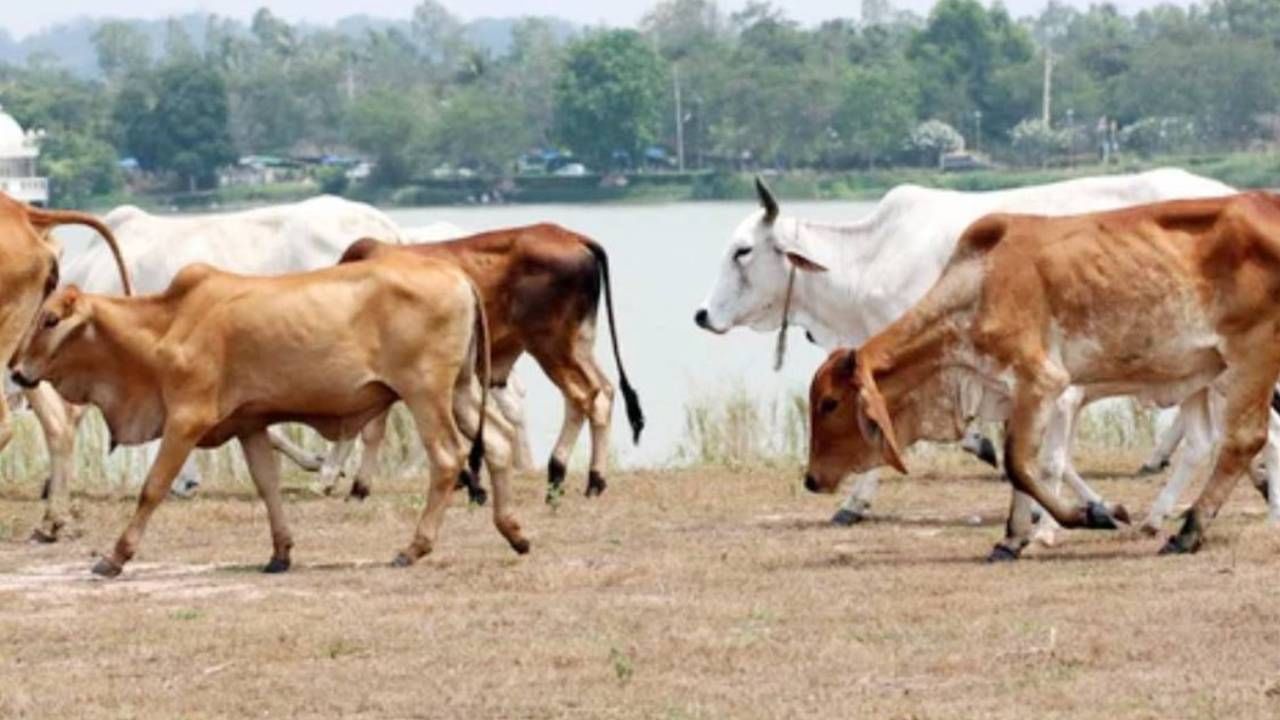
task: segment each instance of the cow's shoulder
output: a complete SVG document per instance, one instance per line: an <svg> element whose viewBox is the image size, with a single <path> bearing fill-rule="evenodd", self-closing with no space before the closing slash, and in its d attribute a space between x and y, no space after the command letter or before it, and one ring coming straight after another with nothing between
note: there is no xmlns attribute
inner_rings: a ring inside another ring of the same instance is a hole
<svg viewBox="0 0 1280 720"><path fill-rule="evenodd" d="M174 276L165 293L166 297L179 298L188 295L196 289L209 283L211 279L229 275L207 263L197 262L185 266Z"/></svg>

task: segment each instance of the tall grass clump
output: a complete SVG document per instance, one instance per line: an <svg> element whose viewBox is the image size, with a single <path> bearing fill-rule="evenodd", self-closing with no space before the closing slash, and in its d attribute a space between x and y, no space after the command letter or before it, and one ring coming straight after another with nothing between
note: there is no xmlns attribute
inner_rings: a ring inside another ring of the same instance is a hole
<svg viewBox="0 0 1280 720"><path fill-rule="evenodd" d="M677 447L673 460L676 464L696 466L741 467L751 465L795 464L802 461L807 447L807 399L802 392L795 390L784 393L781 397L761 398L749 392L744 382L738 381L717 391L691 393L684 406L684 433Z"/></svg>

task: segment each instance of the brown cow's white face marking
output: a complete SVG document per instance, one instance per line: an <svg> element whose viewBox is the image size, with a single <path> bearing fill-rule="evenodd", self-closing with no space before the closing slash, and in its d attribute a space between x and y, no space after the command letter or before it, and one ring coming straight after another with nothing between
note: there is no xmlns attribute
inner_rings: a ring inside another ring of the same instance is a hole
<svg viewBox="0 0 1280 720"><path fill-rule="evenodd" d="M41 381L56 379L56 369L59 352L69 340L80 335L87 326L89 319L89 308L76 287L72 286L55 293L44 302L15 358L13 378L19 384L32 388Z"/></svg>

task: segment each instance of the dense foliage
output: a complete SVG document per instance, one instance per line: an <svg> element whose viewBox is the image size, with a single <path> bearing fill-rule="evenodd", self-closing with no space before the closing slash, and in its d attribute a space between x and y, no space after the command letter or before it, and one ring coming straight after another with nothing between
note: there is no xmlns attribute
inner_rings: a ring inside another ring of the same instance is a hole
<svg viewBox="0 0 1280 720"><path fill-rule="evenodd" d="M248 26L212 16L193 38L191 18L171 22L161 43L129 21L101 22L92 36L99 71L91 76L64 68L50 55L31 56L21 65L0 65L0 102L25 125L49 131L42 162L62 201L110 191L121 186L117 159L128 156L175 188L211 186L220 168L242 155L308 156L357 155L376 161L371 181L389 186L463 171L498 177L516 172L518 158L536 148L544 158L569 152L593 170L673 163L682 134L687 167L844 168L937 163L943 153L965 146L1009 163L1035 166L1098 153L1106 141L1140 155L1244 148L1273 141L1280 124L1280 0L1211 0L1186 8L1167 4L1127 17L1105 2L1080 11L1052 1L1038 17L1014 19L997 3L986 7L976 0L940 0L926 18L893 9L886 0L863 0L860 16L803 28L777 6L757 1L727 15L711 0L664 0L644 16L637 30L581 29L568 38L554 21L526 17L509 28L499 50L471 42L469 29L434 0L423 0L407 21L325 29L290 25L263 8ZM1047 123L1043 113L1046 54L1053 68Z"/></svg>

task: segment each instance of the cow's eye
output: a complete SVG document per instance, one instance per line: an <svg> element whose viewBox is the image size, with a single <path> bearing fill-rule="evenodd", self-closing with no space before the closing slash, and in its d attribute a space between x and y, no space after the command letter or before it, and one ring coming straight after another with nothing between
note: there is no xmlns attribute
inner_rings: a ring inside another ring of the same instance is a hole
<svg viewBox="0 0 1280 720"><path fill-rule="evenodd" d="M822 415L827 415L834 411L838 405L838 400L834 398L829 397L823 399L820 404L819 410Z"/></svg>
<svg viewBox="0 0 1280 720"><path fill-rule="evenodd" d="M56 326L60 321L60 317L53 313L48 313L43 320L43 327L47 329Z"/></svg>
<svg viewBox="0 0 1280 720"><path fill-rule="evenodd" d="M740 262L753 251L751 247L738 247L733 254L733 258L736 262Z"/></svg>

